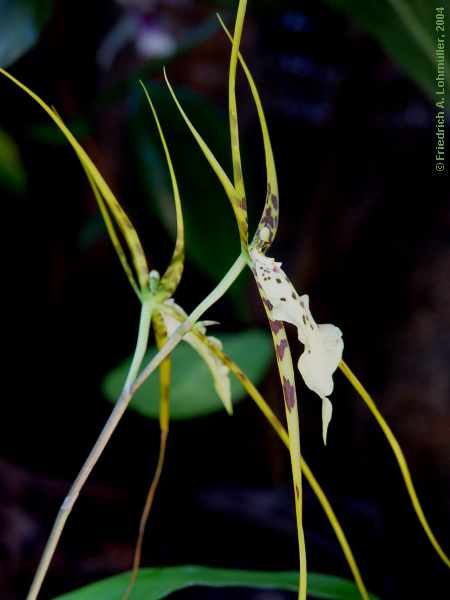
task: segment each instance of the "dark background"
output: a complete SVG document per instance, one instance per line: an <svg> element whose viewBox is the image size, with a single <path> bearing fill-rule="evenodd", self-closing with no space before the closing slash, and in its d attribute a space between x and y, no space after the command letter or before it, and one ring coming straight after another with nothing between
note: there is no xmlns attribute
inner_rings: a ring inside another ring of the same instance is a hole
<svg viewBox="0 0 450 600"><path fill-rule="evenodd" d="M281 200L281 223L273 254L282 262L298 289L309 294L317 322L335 322L344 332L346 359L375 397L405 451L422 505L439 540L448 550L450 461L450 218L448 178L433 176L434 108L422 91L349 19L319 3L250 3L243 49L257 81L266 110L277 163ZM3 226L3 412L0 424L0 589L3 600L23 599L58 507L112 408L101 393L101 379L133 349L139 309L96 214L95 202L71 149L47 127L46 117L17 89L2 79L0 124L17 142L28 179L22 192L2 188ZM198 247L217 231L225 231L224 247L217 243L207 260L190 259L176 300L190 311L218 281L217 264L231 265L238 248L233 222L215 221L215 206L227 202L181 122L169 108L171 101L160 83L160 62L140 56L132 42L124 45L106 68L94 59L106 36L129 7L99 0L90 4L58 2L37 46L9 69L79 128L79 136L137 226L153 265L162 269L171 254L172 238L160 224L153 192L143 173L143 151L136 140L148 136L159 148L148 112L141 116L138 77L145 75L165 116L164 129L175 150L175 170L192 154L199 170L179 179L186 214L192 213L189 238ZM221 414L172 425L166 466L150 522L144 550L144 565L201 564L233 568L297 569L297 550L288 455L250 401L243 401L232 420ZM333 396L334 414L326 450L321 442L318 400L299 383L303 453L328 494L348 536L369 589L385 599L444 599L449 577L418 525L392 454L370 414L338 372ZM158 425L130 412L123 420L84 491L67 526L42 593L43 600L130 567L139 516L157 456ZM229 46L217 31L168 64L171 80L225 121ZM309 488L305 489L305 524L309 569L350 577L338 544ZM238 100L253 223L262 206L265 173L257 120L246 85L239 85ZM213 2L161 2L144 16L178 40L217 10ZM240 306L235 297L223 300L210 313L231 331L265 323L253 284L243 280ZM260 389L276 411L282 413L276 366L272 366ZM236 598L283 598L282 593L226 591ZM198 590L178 594L180 598L223 598L221 591ZM218 136L216 149L229 168L228 151Z"/></svg>

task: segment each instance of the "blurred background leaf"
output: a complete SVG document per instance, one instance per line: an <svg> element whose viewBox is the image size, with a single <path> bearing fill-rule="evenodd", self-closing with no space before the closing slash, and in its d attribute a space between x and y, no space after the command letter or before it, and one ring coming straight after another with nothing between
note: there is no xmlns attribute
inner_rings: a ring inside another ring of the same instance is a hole
<svg viewBox="0 0 450 600"><path fill-rule="evenodd" d="M52 4L51 0L0 0L0 66L6 67L18 59L32 47L36 42L43 28L50 16Z"/></svg>
<svg viewBox="0 0 450 600"><path fill-rule="evenodd" d="M223 410L223 405L214 389L211 375L205 363L187 343L181 343L172 354L173 360L170 405L171 419L187 419ZM222 341L224 352L230 356L256 385L261 382L273 357L271 336L263 330L251 330L238 333L213 334ZM135 395L130 405L133 409L150 418L159 418L159 377L154 375L147 379ZM103 391L110 401L115 402L121 392L131 360L129 359L111 372L104 380ZM234 376L230 375L233 404L247 396L245 390ZM145 365L156 353L156 349L151 349L143 360Z"/></svg>
<svg viewBox="0 0 450 600"><path fill-rule="evenodd" d="M5 188L14 192L19 193L24 191L26 183L26 174L20 158L19 151L15 143L9 135L4 130L0 128L0 185Z"/></svg>
<svg viewBox="0 0 450 600"><path fill-rule="evenodd" d="M435 6L444 7L444 14L450 14L450 4L448 0L441 0L437 3L420 0L367 0L363 2L356 0L324 0L327 4L344 12L350 16L364 29L372 35L384 49L427 94L434 98L436 87L435 79L436 75L435 56L436 42L435 19ZM447 43L446 50L446 64L445 71L448 91L450 79L450 51Z"/></svg>

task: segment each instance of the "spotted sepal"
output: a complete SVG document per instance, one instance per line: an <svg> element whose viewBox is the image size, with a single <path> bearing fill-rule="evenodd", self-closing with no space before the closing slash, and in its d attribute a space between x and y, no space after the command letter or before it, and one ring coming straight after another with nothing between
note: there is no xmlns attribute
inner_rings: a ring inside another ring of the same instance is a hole
<svg viewBox="0 0 450 600"><path fill-rule="evenodd" d="M101 210L103 217L109 212L105 222L113 244L125 271L135 291L140 295L147 290L148 280L148 267L145 255L136 230L106 182L88 155L64 123L60 116L36 94L4 69L0 69L1 73L13 82L26 93L49 115L72 146L88 176ZM131 255L136 278L128 262L127 255L115 229L116 225L128 247L129 254Z"/></svg>
<svg viewBox="0 0 450 600"><path fill-rule="evenodd" d="M161 278L160 285L166 291L168 296L173 295L181 279L183 271L185 254L184 251L184 229L183 216L178 184L167 144L156 110L146 87L143 82L140 82L145 94L157 126L158 131L164 151L170 175L176 212L177 236L174 251L169 266Z"/></svg>
<svg viewBox="0 0 450 600"><path fill-rule="evenodd" d="M231 181L201 136L195 128L182 107L168 79L165 70L164 72L165 79L173 99L180 113L207 160L221 183L230 202L235 215L239 231L242 246L247 250L248 244L248 229L246 203L244 197L240 197Z"/></svg>
<svg viewBox="0 0 450 600"><path fill-rule="evenodd" d="M242 0L239 4L236 18L229 70L228 95L229 121L234 185L237 195L240 200L240 206L243 213L247 214L246 198L240 151L239 133L237 109L236 96L236 75L239 50L243 27L247 1Z"/></svg>
<svg viewBox="0 0 450 600"><path fill-rule="evenodd" d="M294 488L300 561L299 600L306 600L306 580L307 576L306 561L306 554L302 513L302 492L301 459L299 420L295 379L291 353L283 322L276 319L271 301L267 297L259 281L255 267L253 271L258 288L269 322L273 340L282 388L288 428L292 474Z"/></svg>
<svg viewBox="0 0 450 600"><path fill-rule="evenodd" d="M238 54L239 60L247 79L256 108L260 124L263 140L265 157L267 180L267 191L263 213L252 242L251 247L263 252L267 251L275 237L278 225L279 217L279 199L278 184L275 164L271 142L267 124L260 96L256 85L252 75L240 52ZM234 40L220 16L218 15L220 23L232 44ZM232 114L230 110L230 123L232 123ZM232 132L234 126L230 125Z"/></svg>

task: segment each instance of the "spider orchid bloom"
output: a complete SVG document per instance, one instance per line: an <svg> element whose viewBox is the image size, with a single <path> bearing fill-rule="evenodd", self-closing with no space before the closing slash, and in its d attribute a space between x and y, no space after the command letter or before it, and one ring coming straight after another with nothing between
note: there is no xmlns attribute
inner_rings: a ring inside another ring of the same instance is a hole
<svg viewBox="0 0 450 600"><path fill-rule="evenodd" d="M268 130L260 98L254 80L239 51L247 0L240 0L233 38L219 19L232 44L229 74L229 112L232 158L233 162L233 183L229 178L182 108L166 76L166 81L173 98L183 118L222 185L229 199L237 221L241 243L241 251L253 273L270 323L282 385L288 426L292 471L295 493L300 556L300 573L299 598L306 599L306 557L302 521L300 464L302 460L301 456L295 383L290 350L283 323L287 322L297 327L298 337L305 348L298 361L298 368L306 385L322 399L322 432L325 443L332 412L332 406L329 397L333 390L333 375L338 366L372 413L391 447L399 467L414 509L424 531L436 552L444 563L450 567L450 560L433 534L418 500L404 455L394 435L373 401L354 374L342 359L343 343L341 330L330 324L316 324L309 308L309 297L296 292L279 263L265 255L277 232L279 212L278 188L273 156ZM256 106L263 137L267 177L267 193L263 213L253 240L249 246L245 188L242 175L235 91L237 60L243 68ZM355 563L341 543L363 599L368 597Z"/></svg>
<svg viewBox="0 0 450 600"><path fill-rule="evenodd" d="M300 437L295 379L291 353L284 326L283 321L293 322L298 328L299 339L304 343L306 356L299 361L300 369L310 387L321 395L324 408L324 439L331 414L330 403L327 397L332 390L332 374L340 360L342 351L342 339L339 331L331 326L318 327L310 314L307 303L295 291L278 263L264 256L276 234L279 213L278 186L273 154L270 139L262 105L254 80L239 52L247 0L240 0L238 8L233 38L220 21L232 42L228 91L230 129L233 166L233 183L228 177L201 136L191 122L181 106L166 76L166 81L172 96L183 118L224 188L236 217L241 243L241 252L254 275L263 304L270 324L282 386L288 429L296 514L300 562L299 599L306 600L307 590L307 577L306 554L303 524L301 461ZM241 164L235 90L237 63L239 59L243 68L256 106L262 132L267 176L267 192L264 210L252 243L248 244L248 225L245 190Z"/></svg>
<svg viewBox="0 0 450 600"><path fill-rule="evenodd" d="M343 349L342 332L336 327L329 324L316 324L309 308L309 299L307 295L299 295L282 269L280 263L265 255L277 232L279 212L278 187L272 149L262 106L253 78L238 51L240 33L242 29L246 2L241 2L239 6L230 69L229 104L234 176L234 183L231 182L200 135L196 130L179 103L169 82L166 78L169 89L184 119L221 182L231 202L236 218L239 230L242 250L253 273L270 320L274 322L287 322L296 326L299 340L305 346L298 362L298 368L306 385L322 399L322 428L324 444L326 443L328 427L332 416L332 406L328 396L333 392L333 374L341 361ZM240 156L236 106L234 91L236 68L236 62L238 55L247 78L257 109L263 136L267 174L267 192L265 204L261 219L252 242L248 244L248 232L246 203ZM282 361L287 343L284 337L276 345L278 359ZM292 389L283 381L288 398L292 397ZM294 402L291 398L288 403L288 408ZM222 25L231 39L232 39L221 20Z"/></svg>
<svg viewBox="0 0 450 600"><path fill-rule="evenodd" d="M147 347L150 326L153 322L157 345L162 346L173 331L173 314L177 313L185 319L187 314L173 302L172 297L181 279L184 265L184 229L180 195L171 159L155 108L144 85L142 85L154 117L166 157L171 179L176 211L177 233L174 251L169 265L162 276L155 270L150 271L143 248L135 228L106 182L88 155L64 123L58 113L27 87L1 68L0 71L33 98L53 120L72 146L84 169L94 193L110 237L120 261L132 287L143 305L137 345L133 361L124 387L130 386L134 382ZM215 388L228 413L232 413L231 395L228 369L217 363L217 359L208 347L188 334L185 339L194 348L207 364L213 378ZM196 326L205 334L205 324L198 323ZM118 231L127 245L127 250L120 239ZM212 337L212 343L218 345L219 341ZM132 259L132 264L128 262L127 251Z"/></svg>
<svg viewBox="0 0 450 600"><path fill-rule="evenodd" d="M162 349L178 325L186 320L187 314L173 301L173 295L181 279L184 265L184 229L180 195L171 159L156 111L146 88L142 85L154 117L163 147L170 174L175 204L177 231L175 246L170 263L162 276L155 270L149 270L147 259L135 228L111 190L91 159L67 127L57 112L26 86L1 68L2 73L35 100L56 124L72 146L88 178L112 242L123 268L132 287L141 302L141 314L136 347L123 389L128 394L137 377L147 349L150 329L152 325L158 350ZM86 478L93 467L126 406L115 407L115 423L105 434L105 442L98 440L69 493L57 518L26 600L34 600L38 594L68 515L72 509ZM222 346L218 339L206 336L206 326L215 322L201 321L194 324L190 331L182 338L193 347L205 362L212 376L215 389L229 415L233 413L228 366L222 357ZM169 424L169 401L171 370L171 358L169 354L160 363L160 421L161 437L158 463L141 521L129 591L134 582L139 564L143 533L163 467ZM127 257L131 255L131 265Z"/></svg>

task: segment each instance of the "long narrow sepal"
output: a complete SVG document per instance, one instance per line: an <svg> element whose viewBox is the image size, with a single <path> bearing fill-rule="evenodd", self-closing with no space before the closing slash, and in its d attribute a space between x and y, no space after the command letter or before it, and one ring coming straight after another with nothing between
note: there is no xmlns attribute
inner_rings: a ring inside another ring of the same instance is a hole
<svg viewBox="0 0 450 600"><path fill-rule="evenodd" d="M164 75L168 88L175 103L180 113L207 160L218 178L223 187L226 194L229 199L237 221L241 240L241 244L246 250L248 243L248 235L247 216L245 204L243 205L232 183L208 146L197 130L195 128L182 107L168 79L166 72L164 70Z"/></svg>
<svg viewBox="0 0 450 600"><path fill-rule="evenodd" d="M413 484L411 474L401 447L391 429L378 409L374 401L347 364L342 360L338 366L370 410L384 434L393 452L400 469L406 488L414 510L421 525L427 537L438 555L445 565L450 568L450 559L444 551L434 535L423 511Z"/></svg>
<svg viewBox="0 0 450 600"><path fill-rule="evenodd" d="M80 158L80 162L85 172L95 197L107 229L108 234L128 279L133 289L140 299L141 297L141 291L139 288L134 276L133 271L128 261L126 253L123 247L107 207L99 190L89 170L85 166L82 160Z"/></svg>
<svg viewBox="0 0 450 600"><path fill-rule="evenodd" d="M303 508L302 501L301 452L298 406L294 372L291 353L283 322L276 319L273 313L273 306L271 302L266 296L259 279L256 269L252 264L252 269L269 323L273 339L277 363L282 386L289 437L289 445L293 480L294 486L300 561L299 600L306 600L307 578L306 553L302 512Z"/></svg>
<svg viewBox="0 0 450 600"><path fill-rule="evenodd" d="M264 146L267 180L267 190L264 209L252 243L252 247L260 251L267 251L275 237L278 225L279 217L279 194L277 177L273 152L266 120L260 96L257 87L250 71L241 53L238 56L248 82L255 105L260 123ZM232 44L233 39L229 31L220 16L221 15L217 15L220 23Z"/></svg>
<svg viewBox="0 0 450 600"><path fill-rule="evenodd" d="M239 50L246 10L247 0L240 0L237 12L230 61L229 72L228 95L229 119L234 185L236 191L239 199L239 203L241 210L241 219L245 227L245 246L248 245L248 237L247 215L246 198L241 159L240 150L238 120L236 98L236 75Z"/></svg>
<svg viewBox="0 0 450 600"><path fill-rule="evenodd" d="M282 386L286 417L288 426L290 456L294 489L298 535L300 561L299 600L306 600L307 578L306 552L303 525L303 517L301 465L301 453L298 408L295 380L291 354L283 322L272 320L269 309L264 306L269 320L274 343L279 373Z"/></svg>
<svg viewBox="0 0 450 600"><path fill-rule="evenodd" d="M138 286L131 281L134 288L138 287L142 293L147 289L148 277L148 267L145 255L138 236L133 225L104 179L88 155L64 123L60 116L36 94L30 89L6 71L0 68L0 72L14 83L33 99L52 119L69 142L74 150L86 171L88 171L98 190L116 222L126 242L133 261L134 266L137 276ZM128 268L127 275L131 271L131 267ZM119 255L120 259L123 265L123 258Z"/></svg>
<svg viewBox="0 0 450 600"><path fill-rule="evenodd" d="M169 266L161 278L160 284L170 296L174 293L181 279L184 265L184 229L183 216L178 184L167 144L156 110L146 87L141 80L141 84L152 112L158 131L164 151L170 175L174 199L176 215L177 233L176 241L174 251Z"/></svg>

